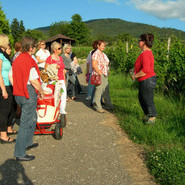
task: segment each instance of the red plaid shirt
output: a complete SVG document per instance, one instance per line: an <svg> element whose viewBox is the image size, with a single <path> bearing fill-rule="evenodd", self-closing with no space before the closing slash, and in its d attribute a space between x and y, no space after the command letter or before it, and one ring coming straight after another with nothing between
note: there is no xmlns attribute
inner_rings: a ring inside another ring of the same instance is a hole
<svg viewBox="0 0 185 185"><path fill-rule="evenodd" d="M98 61L97 62L97 66L102 73L103 75L108 76L109 66L108 67L109 63L109 60L105 53L104 53L97 49L92 56L92 60ZM94 70L93 68L92 75L94 74L97 74Z"/></svg>

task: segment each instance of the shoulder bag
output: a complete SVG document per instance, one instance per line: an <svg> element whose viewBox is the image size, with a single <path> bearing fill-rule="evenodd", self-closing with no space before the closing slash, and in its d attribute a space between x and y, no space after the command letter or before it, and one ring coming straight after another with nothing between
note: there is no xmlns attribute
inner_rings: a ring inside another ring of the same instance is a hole
<svg viewBox="0 0 185 185"><path fill-rule="evenodd" d="M91 84L94 85L101 85L101 75L99 75L93 74L91 77Z"/></svg>

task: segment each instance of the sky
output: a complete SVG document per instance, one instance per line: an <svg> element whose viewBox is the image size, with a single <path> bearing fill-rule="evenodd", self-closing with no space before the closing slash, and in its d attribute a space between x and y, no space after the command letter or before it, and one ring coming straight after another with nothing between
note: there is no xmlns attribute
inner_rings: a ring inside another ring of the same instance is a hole
<svg viewBox="0 0 185 185"><path fill-rule="evenodd" d="M127 21L132 22L143 23L152 25L160 27L164 27L173 28L185 31L185 0L30 0L32 1L24 0L0 0L1 5L2 9L6 15L6 18L9 20L10 24L15 17L19 20L23 20L26 29L34 29L39 27L43 27L51 25L53 23L61 21L70 21L72 16L77 13L81 15L83 21L86 21L94 19L109 18L118 18Z"/></svg>

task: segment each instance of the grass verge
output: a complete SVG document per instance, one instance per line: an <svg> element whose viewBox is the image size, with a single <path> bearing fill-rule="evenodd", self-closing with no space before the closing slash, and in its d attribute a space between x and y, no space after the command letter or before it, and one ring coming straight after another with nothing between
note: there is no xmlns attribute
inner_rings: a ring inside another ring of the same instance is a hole
<svg viewBox="0 0 185 185"><path fill-rule="evenodd" d="M86 59L87 59L87 57L92 49L92 47L88 47L82 46L78 47L80 46L75 46L77 47L72 47L72 51L76 54L77 58Z"/></svg>
<svg viewBox="0 0 185 185"><path fill-rule="evenodd" d="M118 117L120 122L121 127L128 133L131 139L135 142L143 145L145 149L146 153L146 162L150 170L151 174L155 177L157 182L161 184L178 185L185 184L185 153L184 149L185 143L185 114L184 107L182 99L178 101L170 97L164 96L157 94L155 96L155 103L158 114L157 120L155 124L151 125L146 124L142 122L143 113L139 104L138 97L138 91L130 78L122 74L118 74L117 72L111 72L109 80L110 84L110 93L112 101L115 106L115 113Z"/></svg>

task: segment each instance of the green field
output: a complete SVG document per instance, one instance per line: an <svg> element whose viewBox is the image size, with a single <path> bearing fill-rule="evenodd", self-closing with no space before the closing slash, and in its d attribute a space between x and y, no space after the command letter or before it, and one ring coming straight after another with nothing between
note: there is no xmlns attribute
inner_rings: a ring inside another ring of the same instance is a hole
<svg viewBox="0 0 185 185"><path fill-rule="evenodd" d="M74 47L72 47L72 51L76 54L77 58L83 59L87 59L87 57L92 49L92 47L80 46L81 47L76 46Z"/></svg>
<svg viewBox="0 0 185 185"><path fill-rule="evenodd" d="M156 108L158 112L158 115L156 123L152 125L147 124L142 122L143 114L137 97L138 95L138 91L135 84L134 85L132 81L129 76L126 76L122 74L118 74L117 72L111 72L110 77L110 92L113 103L115 107L114 113L118 116L120 125L129 135L130 138L135 142L140 144L145 147L146 159L146 163L150 170L151 174L155 176L157 182L161 184L172 185L185 184L185 153L184 149L185 145L185 113L183 99L182 97L174 99L174 98L156 93L155 98Z"/></svg>

